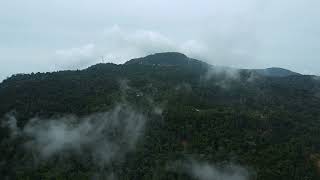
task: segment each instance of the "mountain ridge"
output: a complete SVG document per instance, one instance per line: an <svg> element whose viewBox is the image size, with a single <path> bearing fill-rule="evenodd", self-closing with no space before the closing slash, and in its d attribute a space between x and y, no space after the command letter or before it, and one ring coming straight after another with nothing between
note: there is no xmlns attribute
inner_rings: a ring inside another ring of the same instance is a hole
<svg viewBox="0 0 320 180"><path fill-rule="evenodd" d="M132 65L134 64L145 65L170 66L193 66L214 67L219 67L207 63L203 61L195 59L189 57L184 54L177 52L164 52L162 53L157 53L149 55L144 57L136 58L130 60L124 63L124 65ZM273 67L262 69L242 69L226 67L222 67L222 69L226 69L245 70L251 71L263 76L272 77L283 77L295 75L303 75L301 74L284 68L278 67Z"/></svg>
<svg viewBox="0 0 320 180"><path fill-rule="evenodd" d="M94 70L107 70L113 67L125 65L125 66L130 65L156 66L170 67L179 66L191 68L199 68L203 70L206 70L210 68L222 70L241 70L253 72L266 77L283 77L292 76L299 75L297 76L303 75L284 68L278 67L273 67L262 69L246 69L234 68L223 66L217 66L209 64L203 61L188 57L184 54L177 52L164 52L160 53L156 53L148 55L144 57L134 58L129 60L122 64L106 63L98 63L90 66L82 70L66 70L51 72L44 72L40 74L43 74L59 72L84 71L96 69ZM27 76L40 73L41 72L35 73L21 73L15 74L3 80L0 84L9 79L18 77ZM310 76L315 76L314 74Z"/></svg>

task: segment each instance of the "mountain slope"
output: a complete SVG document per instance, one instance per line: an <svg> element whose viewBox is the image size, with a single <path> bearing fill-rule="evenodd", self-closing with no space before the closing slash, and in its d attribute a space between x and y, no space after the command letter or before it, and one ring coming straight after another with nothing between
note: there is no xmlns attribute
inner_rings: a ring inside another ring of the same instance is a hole
<svg viewBox="0 0 320 180"><path fill-rule="evenodd" d="M239 176L244 179L318 179L316 164L320 161L320 94L320 82L313 76L295 75L259 76L251 70L219 71L211 72L211 68L195 60L190 60L200 66L191 66L186 56L180 54L164 53L133 60L123 65L107 64L98 64L80 71L66 71L12 76L0 84L0 115L1 119L0 136L0 176L9 179L48 179L52 178L69 179L107 179L112 177L119 179L176 179L181 180L198 178L190 173L197 169L218 172L224 175L228 172L234 172L239 166L247 172L249 176ZM147 123L142 126L138 120ZM231 175L222 177L235 177Z"/></svg>

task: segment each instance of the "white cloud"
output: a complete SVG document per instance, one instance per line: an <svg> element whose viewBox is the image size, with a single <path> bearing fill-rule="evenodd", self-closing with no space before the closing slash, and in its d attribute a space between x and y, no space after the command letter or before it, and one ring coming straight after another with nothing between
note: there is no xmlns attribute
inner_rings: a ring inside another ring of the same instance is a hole
<svg viewBox="0 0 320 180"><path fill-rule="evenodd" d="M144 56L155 53L162 52L176 51L181 52L193 57L201 57L209 51L207 45L201 42L194 40L177 41L159 32L142 29L126 29L116 25L105 29L99 39L95 39L94 43L90 43L81 47L75 48L57 50L53 59L52 60L57 66L57 68L72 69L80 69L102 61L101 57L104 57L105 62L122 63L133 58Z"/></svg>
<svg viewBox="0 0 320 180"><path fill-rule="evenodd" d="M76 69L83 68L95 62L97 62L98 57L95 53L95 45L91 43L90 43L81 47L75 48L57 50L54 57L53 61L57 67L67 68L72 69Z"/></svg>
<svg viewBox="0 0 320 180"><path fill-rule="evenodd" d="M88 44L84 46L79 48L73 48L66 50L57 50L56 53L58 55L63 56L67 58L73 57L76 56L90 56L92 53L95 46L94 44Z"/></svg>

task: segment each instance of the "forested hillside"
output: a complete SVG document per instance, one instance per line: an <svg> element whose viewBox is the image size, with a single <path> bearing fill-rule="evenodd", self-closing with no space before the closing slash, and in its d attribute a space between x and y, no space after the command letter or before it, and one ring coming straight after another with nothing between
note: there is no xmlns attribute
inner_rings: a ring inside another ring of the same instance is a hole
<svg viewBox="0 0 320 180"><path fill-rule="evenodd" d="M320 80L315 76L308 76L286 71L264 71L221 68L190 58L178 53L161 53L129 61L124 64L98 64L83 70L14 75L0 83L0 115L1 119L0 140L0 179L121 179L140 180L175 179L179 180L196 179L204 180L215 179L238 180L246 179L269 180L314 180L319 178L318 173L320 168Z"/></svg>

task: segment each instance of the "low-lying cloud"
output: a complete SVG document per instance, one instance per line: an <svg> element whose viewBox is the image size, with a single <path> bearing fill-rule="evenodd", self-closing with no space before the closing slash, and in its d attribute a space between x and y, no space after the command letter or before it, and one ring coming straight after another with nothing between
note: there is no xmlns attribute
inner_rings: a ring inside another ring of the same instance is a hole
<svg viewBox="0 0 320 180"><path fill-rule="evenodd" d="M241 82L245 83L249 83L254 82L260 79L261 77L259 74L254 71L250 71L241 69L238 69L227 67L212 66L208 70L202 78L202 80L206 83L213 83L217 86L223 89L228 89L234 85L237 84Z"/></svg>
<svg viewBox="0 0 320 180"><path fill-rule="evenodd" d="M238 165L232 163L226 164L214 164L204 161L200 161L193 159L189 159L187 160L183 160L175 162L174 164L169 167L170 172L171 171L177 171L175 172L186 174L191 177L200 180L246 180L250 179L250 173L248 169Z"/></svg>
<svg viewBox="0 0 320 180"><path fill-rule="evenodd" d="M11 130L13 138L19 136L25 137L28 139L24 145L27 150L40 154L42 160L48 159L55 155L68 152L81 155L86 154L90 154L91 158L99 165L107 165L110 161L121 159L128 152L134 149L137 142L143 134L147 118L141 113L134 110L131 106L124 104L119 104L109 111L105 112L92 114L85 117L79 117L72 115L59 118L49 119L33 118L21 129L18 128L16 124L17 120L12 116L8 116L5 125Z"/></svg>
<svg viewBox="0 0 320 180"><path fill-rule="evenodd" d="M248 171L244 168L243 167L231 164L227 166L219 167L216 166L205 162L201 162L193 161L191 165L191 172L190 170L191 175L197 179L202 180L247 180L249 179L249 175Z"/></svg>

